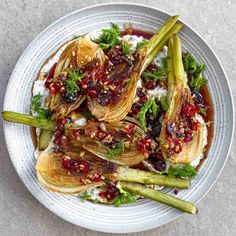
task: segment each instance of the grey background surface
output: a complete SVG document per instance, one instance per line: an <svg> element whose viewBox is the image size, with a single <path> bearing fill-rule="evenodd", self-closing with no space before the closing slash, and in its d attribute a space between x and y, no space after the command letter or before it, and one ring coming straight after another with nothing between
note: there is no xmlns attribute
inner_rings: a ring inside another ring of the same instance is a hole
<svg viewBox="0 0 236 236"><path fill-rule="evenodd" d="M40 0L36 1L30 0L23 0L19 1L9 0L0 0L0 7L0 107L2 108L5 91L11 72L20 56L29 43L46 27L57 19L75 10L91 5L111 1L89 0L91 1L71 0ZM0 121L0 235L4 236L9 235L13 236L18 235L32 235L36 236L47 235L89 235L93 236L108 235L84 229L66 222L53 214L39 203L27 190L15 172L7 152L3 136L2 125ZM182 19L192 26L211 46L216 53L223 65L230 82L233 93L236 93L236 48L235 44L236 40L236 1L214 0L201 1L179 0L171 1L157 0L149 1L132 1L156 7L174 14L180 14ZM134 234L139 236L146 235L212 235L216 236L225 235L236 235L236 150L235 146L236 142L235 137L233 143L229 158L223 171L217 182L207 195L199 204L199 213L195 216L186 215L168 224L156 229L146 232Z"/></svg>

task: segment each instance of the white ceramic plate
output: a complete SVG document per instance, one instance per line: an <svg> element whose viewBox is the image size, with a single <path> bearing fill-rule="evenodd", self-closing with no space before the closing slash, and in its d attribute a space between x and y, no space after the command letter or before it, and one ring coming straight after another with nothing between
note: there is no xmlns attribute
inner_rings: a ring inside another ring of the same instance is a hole
<svg viewBox="0 0 236 236"><path fill-rule="evenodd" d="M68 221L77 225L97 231L117 233L123 233L143 231L157 227L166 223L184 214L179 211L164 205L148 200L141 200L134 204L118 208L111 206L105 206L88 202L83 203L77 198L73 196L59 194L51 192L43 188L37 180L34 169L35 160L33 156L34 148L29 127L5 122L4 125L5 137L8 149L11 159L18 174L31 193L46 207L59 216ZM99 5L76 11L60 19L51 25L40 34L30 45L24 52L17 64L12 74L7 88L4 105L4 110L10 110L29 114L31 95L31 90L32 84L44 60L50 56L58 47L71 38L72 34L82 34L100 29L105 27L109 27L110 22L118 23L121 28L124 23L130 22L134 27L154 32L170 15L156 9L140 5L120 3ZM214 104L214 128L215 132L211 149L208 157L195 180L194 180L190 189L181 191L177 196L181 198L196 203L204 196L213 184L220 173L226 160L229 151L233 133L233 126L234 122L232 98L229 85L221 65L215 55L209 47L195 31L185 24L180 33L184 50L190 51L200 62L204 62L206 67L204 75L208 80L208 84ZM165 192L171 192L167 188Z"/></svg>

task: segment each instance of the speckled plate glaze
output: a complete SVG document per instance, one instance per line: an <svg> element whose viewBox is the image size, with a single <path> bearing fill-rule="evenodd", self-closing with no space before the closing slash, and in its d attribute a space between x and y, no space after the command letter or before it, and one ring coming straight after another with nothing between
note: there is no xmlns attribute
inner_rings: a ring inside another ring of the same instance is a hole
<svg viewBox="0 0 236 236"><path fill-rule="evenodd" d="M183 213L170 207L147 200L141 200L134 204L120 207L106 206L88 202L82 203L77 197L53 193L43 188L37 180L34 169L35 161L33 156L34 148L29 127L5 122L4 129L6 142L11 159L18 174L28 189L43 205L62 218L79 226L98 231L114 233L127 233L148 230L162 225L182 215ZM19 60L12 74L7 88L4 105L4 110L10 110L29 114L32 84L42 64L58 47L71 38L73 34L84 34L109 26L110 22L118 23L121 28L124 23L130 22L134 27L154 32L170 15L159 10L141 5L121 3L113 3L93 6L76 11L58 20L42 32L27 48ZM208 157L195 180L193 181L190 189L179 192L178 197L196 203L208 192L220 173L227 158L233 134L233 127L234 123L232 97L229 85L222 67L214 53L198 34L185 24L180 33L184 50L190 51L200 62L204 62L206 67L204 76L208 79L208 84L214 104L215 115L214 120L214 136L212 146ZM165 192L172 192L167 188Z"/></svg>

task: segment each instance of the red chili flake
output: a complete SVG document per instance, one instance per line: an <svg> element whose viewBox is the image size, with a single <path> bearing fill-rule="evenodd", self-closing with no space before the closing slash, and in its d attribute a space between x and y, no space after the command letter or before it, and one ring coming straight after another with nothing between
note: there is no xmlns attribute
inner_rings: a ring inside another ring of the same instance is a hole
<svg viewBox="0 0 236 236"><path fill-rule="evenodd" d="M147 93L147 92L144 88L140 87L138 87L136 91L136 93L138 97L142 97L146 95Z"/></svg>
<svg viewBox="0 0 236 236"><path fill-rule="evenodd" d="M54 81L53 86L56 91L56 92L60 91L61 87L62 87L60 83L56 82L55 83Z"/></svg>
<svg viewBox="0 0 236 236"><path fill-rule="evenodd" d="M191 118L195 116L195 115L198 111L197 107L195 105L191 104L186 104L186 105L182 107L182 113L186 116Z"/></svg>
<svg viewBox="0 0 236 236"><path fill-rule="evenodd" d="M45 87L49 89L51 84L50 82L46 81L44 85Z"/></svg>
<svg viewBox="0 0 236 236"><path fill-rule="evenodd" d="M66 93L66 89L65 86L62 86L59 91L61 94L65 94Z"/></svg>
<svg viewBox="0 0 236 236"><path fill-rule="evenodd" d="M139 103L144 104L148 99L148 97L146 96L144 96L139 99Z"/></svg>
<svg viewBox="0 0 236 236"><path fill-rule="evenodd" d="M97 96L97 91L95 90L90 90L88 93L88 95L92 98L96 98Z"/></svg>
<svg viewBox="0 0 236 236"><path fill-rule="evenodd" d="M149 81L145 84L145 88L148 89L154 89L156 87L156 83L153 81Z"/></svg>
<svg viewBox="0 0 236 236"><path fill-rule="evenodd" d="M49 88L48 88L50 91L50 93L54 94L58 93L57 92L54 86L54 83L50 83Z"/></svg>
<svg viewBox="0 0 236 236"><path fill-rule="evenodd" d="M147 68L148 71L155 71L157 69L157 65L155 64L150 64Z"/></svg>
<svg viewBox="0 0 236 236"><path fill-rule="evenodd" d="M61 125L65 125L67 123L67 119L65 118L60 119L59 121Z"/></svg>
<svg viewBox="0 0 236 236"><path fill-rule="evenodd" d="M134 128L135 127L134 124L127 124L125 127L125 131L127 135L127 136L131 136L133 134Z"/></svg>
<svg viewBox="0 0 236 236"><path fill-rule="evenodd" d="M64 148L68 146L69 142L69 138L64 134L64 126L67 122L67 120L68 119L64 118L57 121L57 122L54 141L55 144Z"/></svg>
<svg viewBox="0 0 236 236"><path fill-rule="evenodd" d="M166 143L170 145L169 146L167 150L167 151L170 155L175 153L177 154L181 152L182 150L183 145L181 141L181 140L178 139L173 137L170 135L168 135L166 141L168 142ZM170 147L173 146L172 148Z"/></svg>
<svg viewBox="0 0 236 236"><path fill-rule="evenodd" d="M58 141L58 145L65 148L66 147L67 147L69 143L69 139L66 135L62 135L59 139Z"/></svg>
<svg viewBox="0 0 236 236"><path fill-rule="evenodd" d="M96 136L97 139L100 140L106 137L107 133L103 131L99 131Z"/></svg>
<svg viewBox="0 0 236 236"><path fill-rule="evenodd" d="M65 133L59 130L56 130L54 134L56 139L58 139L63 135L61 134Z"/></svg>
<svg viewBox="0 0 236 236"><path fill-rule="evenodd" d="M56 131L57 130L62 130L63 129L65 124L67 123L67 119L65 118L63 118L57 121Z"/></svg>
<svg viewBox="0 0 236 236"><path fill-rule="evenodd" d="M193 131L197 131L198 126L199 122L192 122L192 129Z"/></svg>
<svg viewBox="0 0 236 236"><path fill-rule="evenodd" d="M187 143L192 141L193 137L192 134L188 133L189 134L186 134L183 140L183 142Z"/></svg>
<svg viewBox="0 0 236 236"><path fill-rule="evenodd" d="M62 166L67 170L81 172L84 174L87 174L90 170L90 166L86 161L82 160L74 160L67 157L66 156L62 162Z"/></svg>
<svg viewBox="0 0 236 236"><path fill-rule="evenodd" d="M76 129L74 130L73 131L73 137L77 140L81 139L80 138L80 130Z"/></svg>
<svg viewBox="0 0 236 236"><path fill-rule="evenodd" d="M50 70L48 74L47 79L44 85L45 87L49 89L51 93L55 94L56 92L55 88L54 87L52 82L49 81L54 77L54 73L57 63L55 63Z"/></svg>
<svg viewBox="0 0 236 236"><path fill-rule="evenodd" d="M48 75L47 80L48 80L54 77L55 67L56 69L57 63L55 63L51 68Z"/></svg>
<svg viewBox="0 0 236 236"><path fill-rule="evenodd" d="M151 151L152 150L151 147L150 143L151 145L151 140L146 138L147 137L145 137L141 139L139 145L138 150L142 153L148 155Z"/></svg>
<svg viewBox="0 0 236 236"><path fill-rule="evenodd" d="M141 109L140 104L139 106L136 102L132 107L131 110L133 114L135 114L139 113Z"/></svg>
<svg viewBox="0 0 236 236"><path fill-rule="evenodd" d="M125 56L124 56L121 48L119 45L117 46L112 47L112 49L107 51L106 54L111 62L112 62L113 65L117 65L121 63L125 60Z"/></svg>
<svg viewBox="0 0 236 236"><path fill-rule="evenodd" d="M97 173L94 173L88 176L88 177L91 181L98 182L102 180L102 175Z"/></svg>
<svg viewBox="0 0 236 236"><path fill-rule="evenodd" d="M100 197L105 198L109 201L109 200L113 200L118 194L118 190L115 185L116 184L108 184L107 183L106 188L104 191L100 191L99 194Z"/></svg>

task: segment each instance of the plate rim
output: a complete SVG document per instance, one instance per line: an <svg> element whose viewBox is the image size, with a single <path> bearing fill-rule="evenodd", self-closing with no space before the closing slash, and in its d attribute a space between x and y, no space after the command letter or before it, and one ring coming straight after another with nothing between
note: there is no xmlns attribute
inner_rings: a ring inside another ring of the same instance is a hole
<svg viewBox="0 0 236 236"><path fill-rule="evenodd" d="M6 97L10 90L10 85L14 74L18 67L19 67L24 56L35 42L45 33L51 28L59 22L74 14L75 14L95 8L106 6L118 6L123 5L136 6L150 10L156 10L169 16L173 15L169 12L159 8L144 4L128 2L111 2L109 3L102 3L88 6L71 12L61 17L54 21L50 24L35 37L26 48L21 55L18 60L12 72L7 85L5 92L3 107L3 111L6 106ZM219 64L225 79L229 92L229 96L227 100L229 101L232 109L232 131L229 144L229 147L227 151L226 156L221 167L219 172L216 174L216 178L212 182L209 188L205 192L195 203L198 203L204 198L214 185L222 172L229 157L232 145L235 130L235 126L234 101L232 93L231 85L228 78L223 66L217 55L211 47L199 33L182 19L178 20L189 28L192 32L198 36L208 48L211 52ZM115 233L129 233L140 232L150 230L161 226L165 224L159 226L153 226L143 230L135 230L129 231L131 230L117 232L109 230L99 230L94 227L90 227L82 226L76 223L72 222L65 216L60 214L44 202L40 200L36 193L32 192L27 184L23 178L17 170L14 162L10 154L10 147L7 141L6 132L6 123L4 120L3 125L3 129L4 137L7 149L12 163L17 174L20 178L24 185L33 196L44 206L49 210L61 218L68 222L81 227L92 230L100 232ZM181 212L171 219L164 224L168 223L178 218L184 214Z"/></svg>

